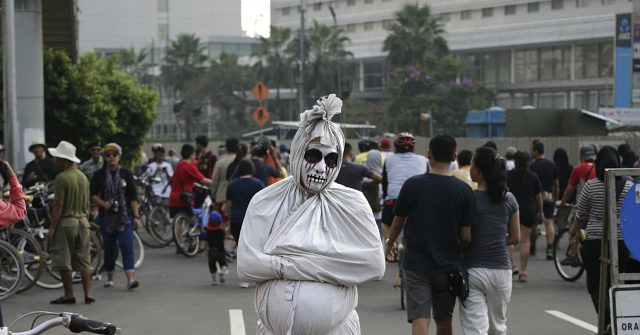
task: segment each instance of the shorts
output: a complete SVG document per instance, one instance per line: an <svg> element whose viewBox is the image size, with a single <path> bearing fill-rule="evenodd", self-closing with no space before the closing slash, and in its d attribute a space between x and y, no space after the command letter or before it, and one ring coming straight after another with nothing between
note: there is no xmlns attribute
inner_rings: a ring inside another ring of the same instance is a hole
<svg viewBox="0 0 640 335"><path fill-rule="evenodd" d="M90 244L90 226L87 218L62 217L58 223L56 228L51 247L52 271L72 271L89 272L93 269L91 267Z"/></svg>
<svg viewBox="0 0 640 335"><path fill-rule="evenodd" d="M382 223L388 226L391 226L393 219L394 215L393 212L396 200L394 199L392 200L385 200L383 204L382 215Z"/></svg>
<svg viewBox="0 0 640 335"><path fill-rule="evenodd" d="M407 319L410 324L414 320L422 318L432 318L436 321L442 321L451 320L452 318L456 297L449 292L449 279L447 273L431 273L417 272L409 270L404 270L406 287L407 311Z"/></svg>
<svg viewBox="0 0 640 335"><path fill-rule="evenodd" d="M550 219L554 218L555 204L554 202L543 202L543 211L545 219Z"/></svg>

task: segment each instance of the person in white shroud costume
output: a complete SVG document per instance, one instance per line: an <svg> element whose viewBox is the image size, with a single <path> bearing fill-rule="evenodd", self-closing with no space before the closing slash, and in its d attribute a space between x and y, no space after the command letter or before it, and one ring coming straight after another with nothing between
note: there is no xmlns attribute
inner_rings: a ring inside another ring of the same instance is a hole
<svg viewBox="0 0 640 335"><path fill-rule="evenodd" d="M335 334L360 334L359 318L355 309L358 303L357 285L368 281L381 279L385 269L383 250L377 226L369 205L361 192L334 183L341 165L344 145L344 136L338 125L330 121L332 117L341 112L342 101L334 94L319 99L312 109L301 114L300 128L294 136L291 146L291 176L268 187L256 194L250 202L242 227L237 255L238 274L241 281L256 283L255 306L259 319L256 333L260 335Z"/></svg>

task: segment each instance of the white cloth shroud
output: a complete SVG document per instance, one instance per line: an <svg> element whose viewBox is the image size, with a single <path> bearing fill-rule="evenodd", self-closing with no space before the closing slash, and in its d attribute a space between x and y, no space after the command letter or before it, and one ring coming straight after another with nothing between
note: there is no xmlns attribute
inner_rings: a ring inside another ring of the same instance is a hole
<svg viewBox="0 0 640 335"><path fill-rule="evenodd" d="M372 280L381 279L385 269L383 250L377 226L369 206L361 192L333 183L321 192L313 195L302 190L291 176L257 193L249 205L242 227L238 250L238 273L240 280L257 283L255 306L260 319L256 334L360 334L358 317L355 308L358 302L356 285Z"/></svg>

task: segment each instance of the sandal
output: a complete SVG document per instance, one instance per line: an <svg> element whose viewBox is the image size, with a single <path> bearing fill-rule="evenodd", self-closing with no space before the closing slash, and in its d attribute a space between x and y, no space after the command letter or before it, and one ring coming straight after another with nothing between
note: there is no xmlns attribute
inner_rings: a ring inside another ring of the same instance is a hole
<svg viewBox="0 0 640 335"><path fill-rule="evenodd" d="M60 297L60 298L50 301L50 304L74 304L76 303L76 299L74 298L65 299L64 297Z"/></svg>

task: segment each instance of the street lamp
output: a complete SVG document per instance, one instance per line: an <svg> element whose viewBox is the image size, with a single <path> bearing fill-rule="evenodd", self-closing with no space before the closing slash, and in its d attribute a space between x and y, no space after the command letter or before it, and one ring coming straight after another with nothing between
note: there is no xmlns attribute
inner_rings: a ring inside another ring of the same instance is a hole
<svg viewBox="0 0 640 335"><path fill-rule="evenodd" d="M338 94L340 98L344 99L341 86L341 76L339 60L338 55L335 55L336 62L337 80ZM334 3L335 2L331 1L328 6L334 22L334 32L335 33L337 38L337 19L334 7L333 8Z"/></svg>
<svg viewBox="0 0 640 335"><path fill-rule="evenodd" d="M299 71L300 69L298 88L299 111L301 112L305 110L304 91L304 74L305 68L304 64L305 60L304 50L305 46L305 15L307 4L307 0L300 0L300 29L299 34L300 58Z"/></svg>

